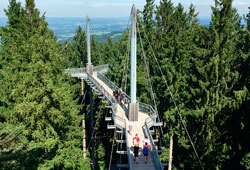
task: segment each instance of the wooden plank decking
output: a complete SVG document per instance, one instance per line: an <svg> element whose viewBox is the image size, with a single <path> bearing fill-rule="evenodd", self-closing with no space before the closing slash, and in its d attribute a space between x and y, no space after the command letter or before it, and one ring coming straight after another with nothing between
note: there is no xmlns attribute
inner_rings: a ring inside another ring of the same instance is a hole
<svg viewBox="0 0 250 170"><path fill-rule="evenodd" d="M135 170L151 170L155 169L154 166L153 162L151 158L151 157L150 153L149 156L147 164L144 163L144 157L142 151L144 135L143 128L146 119L150 116L144 113L140 112L139 111L138 119L139 117L138 121L134 122L129 121L127 117L125 109L124 110L120 104L116 104L116 110L114 118L115 119L114 121L117 126L117 127L121 127L125 129L129 129L130 124L132 127L132 132L127 136L126 141L130 150L128 154L132 155L130 157L132 165L132 169ZM71 73L71 77L74 77L83 79L87 80L88 76L90 76L104 88L107 93L111 96L113 96L113 92L111 88L106 85L101 79L99 79L97 75L98 74L95 70L95 72L93 72L93 75L89 75L86 73ZM134 159L133 152L133 145L132 140L136 133L137 134L139 135L140 141L139 145L140 149L139 156L139 162L138 164L132 159ZM92 81L91 84L95 85Z"/></svg>

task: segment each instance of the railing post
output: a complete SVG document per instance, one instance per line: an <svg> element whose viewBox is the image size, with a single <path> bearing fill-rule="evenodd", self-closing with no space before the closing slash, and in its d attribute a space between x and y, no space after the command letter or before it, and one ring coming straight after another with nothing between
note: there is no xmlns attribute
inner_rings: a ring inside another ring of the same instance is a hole
<svg viewBox="0 0 250 170"><path fill-rule="evenodd" d="M86 158L86 136L85 125L85 121L83 118L82 122L83 134L83 158Z"/></svg>
<svg viewBox="0 0 250 170"><path fill-rule="evenodd" d="M94 123L93 108L93 98L92 89L90 85L89 89L90 101L90 123L91 133L91 137L93 137L94 129ZM91 139L91 153L93 165L93 169L95 169L95 162L94 147L95 149L94 139L91 138L90 141Z"/></svg>
<svg viewBox="0 0 250 170"><path fill-rule="evenodd" d="M82 78L81 81L81 94L84 95L84 83Z"/></svg>
<svg viewBox="0 0 250 170"><path fill-rule="evenodd" d="M173 145L173 133L170 138L170 144L169 155L169 159L168 170L172 170L172 159Z"/></svg>

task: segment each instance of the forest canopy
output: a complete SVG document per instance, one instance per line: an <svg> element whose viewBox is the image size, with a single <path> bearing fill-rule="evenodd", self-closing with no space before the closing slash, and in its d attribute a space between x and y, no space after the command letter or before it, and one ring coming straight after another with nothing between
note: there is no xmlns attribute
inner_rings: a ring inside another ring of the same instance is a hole
<svg viewBox="0 0 250 170"><path fill-rule="evenodd" d="M143 10L138 12L137 42L142 38L143 51L138 43L137 58L137 100L149 104L154 105L150 91L149 78L145 69L145 60L149 71L151 83L156 102L156 107L163 122L162 151L169 149L170 136L174 135L173 161L174 169L200 169L200 165L170 95L169 90L172 92L181 115L192 139L204 169L218 170L239 169L250 169L250 77L250 7L248 15L240 16L232 0L215 0L212 8L211 21L208 26L199 24L199 15L192 3L189 9L185 10L182 4L174 5L171 0L161 0L157 6L153 0L147 0ZM109 168L110 154L113 136L113 132L106 130L107 125L104 119L107 112L95 93L93 99L95 124L94 135L90 135L89 121L90 103L86 83L82 93L79 81L64 74L64 69L68 68L85 67L87 62L86 35L83 28L78 27L72 42L58 42L57 38L48 27L45 14L41 14L35 6L34 0L26 0L24 6L15 0L9 0L9 5L5 12L8 19L7 25L0 28L0 169L22 170L29 169L89 169L94 166L98 169ZM109 70L106 76L129 95L129 69L125 66L129 64L128 47L128 30L125 30L119 41L114 41L110 38L104 42L97 42L93 35L91 39L92 61L93 65L109 64ZM87 146L86 157L83 157L82 135L86 133L87 143L95 139L95 148ZM91 160L88 152L94 148L95 161ZM163 161L168 159L167 152L163 152L160 157ZM86 120L86 130L82 128L82 120ZM115 163L118 156L114 155L111 163ZM158 67L157 60L163 73L163 77ZM169 84L168 88L164 80Z"/></svg>

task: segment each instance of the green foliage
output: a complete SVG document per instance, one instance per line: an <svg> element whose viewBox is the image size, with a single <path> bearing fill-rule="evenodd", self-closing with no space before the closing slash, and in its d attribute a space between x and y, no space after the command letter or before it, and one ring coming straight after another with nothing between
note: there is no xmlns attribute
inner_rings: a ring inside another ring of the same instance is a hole
<svg viewBox="0 0 250 170"><path fill-rule="evenodd" d="M164 124L162 140L166 143L162 148L161 160L168 161L169 138L174 133L174 141L173 162L176 169L199 169L199 165L176 110L166 85L157 66L156 57L172 92L205 169L249 169L250 119L249 115L250 107L250 13L244 17L247 25L241 25L241 18L236 9L232 7L232 0L216 0L212 10L212 19L209 26L203 26L198 23L198 15L193 4L186 12L181 4L174 6L171 0L162 0L156 7L153 0L147 0L142 12L138 11L137 44L137 101L153 104L151 91L146 69L148 67L158 110ZM82 159L81 137L83 133L80 126L82 117L89 123L89 106L88 93L85 97L80 95L80 85L78 81L64 76L62 69L72 67L85 67L87 61L86 42L86 36L81 27L78 28L72 43L59 44L53 34L47 27L45 16L41 16L36 8L33 0L27 0L25 7L14 0L10 0L10 5L5 11L8 18L8 24L0 29L0 35L2 43L0 47L0 144L0 169L90 169L89 159ZM119 42L113 41L110 37L105 43L98 43L93 35L91 40L92 64L97 65L105 63L110 63L109 71L107 75L113 82L129 94L130 79L128 30L125 30ZM105 169L109 163L111 145L113 134L106 130L106 123L104 119L107 114L104 104L100 104L100 99L94 94L93 101L95 117L95 155L98 168ZM144 58L140 43L140 34L147 59ZM87 135L87 144L92 136ZM90 130L86 123L87 134ZM115 160L118 155L113 155Z"/></svg>
<svg viewBox="0 0 250 170"><path fill-rule="evenodd" d="M246 169L247 170L249 170L250 168L250 153L249 153L246 155L245 156L242 160L241 163Z"/></svg>
<svg viewBox="0 0 250 170"><path fill-rule="evenodd" d="M249 102L249 57L249 29L248 24L244 27L241 23L241 19L235 8L232 7L232 1L215 1L215 6L212 7L212 20L209 26L203 26L198 23L198 14L195 10L195 7L191 4L187 12L181 4L174 6L170 0L161 0L159 6L155 7L153 0L147 0L143 12L139 12L137 19L138 23L138 31L141 35L148 65L159 112L164 122L164 141L168 144L164 147L168 147L169 136L174 133L174 164L177 169L199 169L199 164L189 141L172 102L170 94L157 67L150 45L153 49L172 92L181 114L197 149L199 155L205 169L236 169L243 166L239 163L249 150L246 144L249 142L249 118L246 114L249 109L246 103ZM108 53L103 56L109 56L111 65L109 75L111 79L119 86L123 87L124 79L123 73L126 62L126 47L127 35L125 33L118 44L121 46L119 56L113 56ZM137 45L137 57L138 61L137 68L137 84L138 100L152 104L152 98L146 74L145 65L140 45ZM114 44L109 41L105 43L111 48L107 51L118 50ZM167 160L167 153L162 153L162 159ZM136 42L140 43L139 34ZM244 17L248 23L249 17ZM130 90L125 90L128 94ZM144 29L147 34L145 36Z"/></svg>
<svg viewBox="0 0 250 170"><path fill-rule="evenodd" d="M1 59L0 82L1 86L0 109L0 123L1 129L1 134L4 138L1 148L1 159L0 163L2 169L53 169L57 168L64 169L80 169L87 168L88 164L83 164L81 144L81 138L82 134L80 124L82 118L78 115L79 109L71 91L70 85L62 71L64 59L61 56L60 46L57 42L53 34L47 27L47 23L44 16L40 17L33 0L27 0L24 8L14 0L11 0L6 13L9 19L7 26L2 28L1 37Z"/></svg>

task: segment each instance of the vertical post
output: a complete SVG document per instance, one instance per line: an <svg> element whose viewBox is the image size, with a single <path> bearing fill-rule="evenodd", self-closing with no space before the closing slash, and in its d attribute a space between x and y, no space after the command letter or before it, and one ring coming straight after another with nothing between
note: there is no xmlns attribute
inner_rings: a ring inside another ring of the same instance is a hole
<svg viewBox="0 0 250 170"><path fill-rule="evenodd" d="M90 122L91 136L90 141L91 139L91 153L93 165L93 169L95 169L95 163L94 148L95 148L94 145L93 132L94 134L94 123L93 108L93 98L92 89L90 86L89 90L90 100Z"/></svg>
<svg viewBox="0 0 250 170"><path fill-rule="evenodd" d="M86 136L85 133L86 135L85 124L85 119L82 120L83 136L83 158L86 158Z"/></svg>
<svg viewBox="0 0 250 170"><path fill-rule="evenodd" d="M136 51L136 45L137 41L136 40L137 36L136 35L136 10L135 5L132 6L131 23L131 78L130 82L131 84L130 88L131 98L131 103L134 104L136 103L136 56L137 58Z"/></svg>
<svg viewBox="0 0 250 170"><path fill-rule="evenodd" d="M170 142L169 155L169 159L168 170L171 170L172 168L172 160L173 146L173 133L170 138Z"/></svg>
<svg viewBox="0 0 250 170"><path fill-rule="evenodd" d="M87 71L91 76L93 73L93 68L91 62L91 51L90 42L90 38L89 23L89 18L87 15L86 20L86 24L87 38L87 56L88 60L87 67Z"/></svg>
<svg viewBox="0 0 250 170"><path fill-rule="evenodd" d="M129 120L132 121L138 121L138 104L136 101L136 62L137 58L136 51L137 40L136 31L136 16L137 18L136 8L134 4L133 3L131 14L131 74L130 85L130 89L131 101L129 107Z"/></svg>
<svg viewBox="0 0 250 170"><path fill-rule="evenodd" d="M81 81L81 94L84 95L84 83L82 78Z"/></svg>

